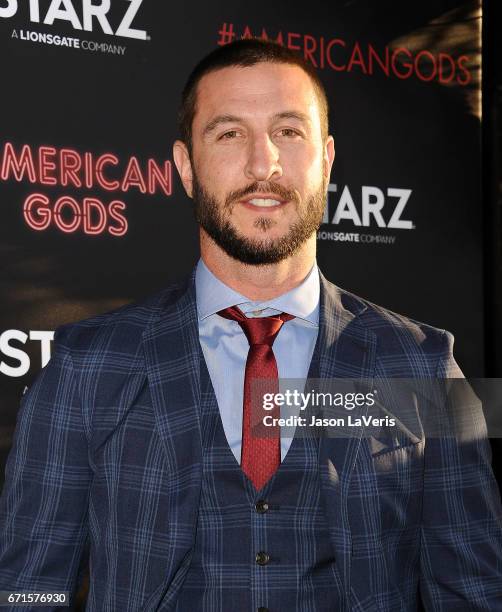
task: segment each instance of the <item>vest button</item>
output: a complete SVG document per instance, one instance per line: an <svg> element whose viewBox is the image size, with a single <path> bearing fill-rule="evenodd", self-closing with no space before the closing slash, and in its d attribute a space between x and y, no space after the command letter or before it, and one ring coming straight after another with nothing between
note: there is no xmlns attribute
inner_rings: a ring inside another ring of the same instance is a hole
<svg viewBox="0 0 502 612"><path fill-rule="evenodd" d="M256 512L262 514L262 513L266 513L269 509L269 507L268 503L264 500L259 500L255 505Z"/></svg>
<svg viewBox="0 0 502 612"><path fill-rule="evenodd" d="M256 554L255 560L256 559L256 564L263 566L269 563L270 557L267 553L261 551Z"/></svg>

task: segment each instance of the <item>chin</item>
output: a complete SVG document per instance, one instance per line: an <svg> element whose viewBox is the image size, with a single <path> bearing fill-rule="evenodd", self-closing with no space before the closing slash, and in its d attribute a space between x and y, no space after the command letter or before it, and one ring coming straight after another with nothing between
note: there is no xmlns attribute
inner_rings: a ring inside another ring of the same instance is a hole
<svg viewBox="0 0 502 612"><path fill-rule="evenodd" d="M287 233L279 234L273 233L275 234L266 233L260 232L262 233L247 236L243 235L244 238L258 247L263 247L267 248L273 245L282 241L286 237Z"/></svg>

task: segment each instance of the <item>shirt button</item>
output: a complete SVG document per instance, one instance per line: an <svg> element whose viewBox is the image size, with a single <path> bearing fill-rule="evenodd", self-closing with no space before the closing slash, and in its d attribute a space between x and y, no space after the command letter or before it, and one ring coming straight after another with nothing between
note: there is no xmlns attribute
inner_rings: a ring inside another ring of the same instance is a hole
<svg viewBox="0 0 502 612"><path fill-rule="evenodd" d="M257 564L262 566L267 565L270 559L270 556L266 553L261 551L256 554L255 560L256 559Z"/></svg>
<svg viewBox="0 0 502 612"><path fill-rule="evenodd" d="M269 510L269 506L267 502L264 500L259 500L255 505L256 512L261 514L265 513Z"/></svg>

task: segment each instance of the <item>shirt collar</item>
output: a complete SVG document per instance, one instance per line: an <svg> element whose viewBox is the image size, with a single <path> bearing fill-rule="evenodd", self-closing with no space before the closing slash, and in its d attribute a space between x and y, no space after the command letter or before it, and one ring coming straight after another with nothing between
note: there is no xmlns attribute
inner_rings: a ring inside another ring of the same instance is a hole
<svg viewBox="0 0 502 612"><path fill-rule="evenodd" d="M200 258L196 268L195 284L197 308L199 321L229 306L240 306L246 311L253 310L272 309L290 314L317 326L319 319L319 308L320 286L319 272L316 262L302 283L288 292L270 300L253 302L246 297L235 291L218 279L207 267Z"/></svg>

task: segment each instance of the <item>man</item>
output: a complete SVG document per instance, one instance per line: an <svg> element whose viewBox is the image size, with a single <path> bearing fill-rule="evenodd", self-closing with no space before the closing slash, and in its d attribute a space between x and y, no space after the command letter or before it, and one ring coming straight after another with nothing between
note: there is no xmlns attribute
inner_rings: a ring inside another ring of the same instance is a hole
<svg viewBox="0 0 502 612"><path fill-rule="evenodd" d="M297 56L273 43L240 41L214 51L195 68L184 91L180 119L182 139L174 144L174 159L186 192L193 198L200 229L201 259L191 278L140 304L58 329L54 356L23 401L1 503L0 590L75 591L79 566L87 541L91 547L88 610L318 612L341 610L409 611L417 609L420 594L427 610L502 610L502 552L499 497L490 467L490 454L483 432L464 442L409 434L381 441L358 435L338 438L253 436L250 427L250 390L254 378L441 378L460 375L451 353L452 335L379 308L330 284L318 271L315 260L316 230L321 222L334 151L333 138L328 135L326 96L316 73Z"/></svg>

